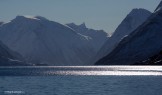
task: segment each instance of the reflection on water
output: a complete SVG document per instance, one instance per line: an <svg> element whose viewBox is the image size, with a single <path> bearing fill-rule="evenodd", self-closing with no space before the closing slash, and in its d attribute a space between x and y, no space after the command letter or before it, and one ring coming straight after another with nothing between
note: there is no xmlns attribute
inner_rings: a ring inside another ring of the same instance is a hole
<svg viewBox="0 0 162 95"><path fill-rule="evenodd" d="M93 66L85 67L79 66L81 67L1 67L0 70L0 95L161 95L162 91L162 67L139 67L121 66L117 66L101 67L103 66L97 67ZM20 92L16 94L12 92Z"/></svg>
<svg viewBox="0 0 162 95"><path fill-rule="evenodd" d="M162 67L160 66L66 66L38 66L32 67L28 66L30 67L0 67L0 76L38 76L42 75L40 76L46 75L44 76L61 75L107 75L125 75L151 75L158 76L162 75Z"/></svg>

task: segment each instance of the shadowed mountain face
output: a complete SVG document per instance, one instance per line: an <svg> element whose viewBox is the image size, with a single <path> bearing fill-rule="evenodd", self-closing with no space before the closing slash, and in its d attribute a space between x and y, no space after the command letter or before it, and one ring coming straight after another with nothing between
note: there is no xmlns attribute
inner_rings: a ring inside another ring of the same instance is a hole
<svg viewBox="0 0 162 95"><path fill-rule="evenodd" d="M96 61L105 56L109 54L118 44L124 37L128 35L132 32L144 22L151 14L152 13L147 10L143 9L133 9L126 17L117 28L113 34L106 42L100 50L97 55L94 59Z"/></svg>
<svg viewBox="0 0 162 95"><path fill-rule="evenodd" d="M147 58L156 54L162 49L162 42L161 44L162 38L162 7L160 6L162 2L161 2L158 7L155 11L149 18L149 19L134 31L128 36L124 38L112 52L108 55L97 62L96 64L101 65L129 65L134 64L134 63L142 60L146 60Z"/></svg>
<svg viewBox="0 0 162 95"><path fill-rule="evenodd" d="M2 25L0 29L0 40L13 50L21 54L25 58L30 61L34 63L42 64L55 65L66 65L64 66L70 65L92 65L90 64L89 64L89 60L96 54L96 52L90 42L92 40L87 36L85 36L78 33L70 28L66 26L53 21L50 21L43 17L37 16L38 17L33 17L17 16L15 19L8 23Z"/></svg>
<svg viewBox="0 0 162 95"><path fill-rule="evenodd" d="M152 56L149 58L143 61L136 62L134 65L162 65L162 51L159 52L159 53L153 56Z"/></svg>
<svg viewBox="0 0 162 95"><path fill-rule="evenodd" d="M0 27L3 23L4 22L0 22Z"/></svg>
<svg viewBox="0 0 162 95"><path fill-rule="evenodd" d="M1 42L0 43L0 66L26 66L30 64L25 63L25 61L23 59L18 53L14 52L7 47Z"/></svg>
<svg viewBox="0 0 162 95"><path fill-rule="evenodd" d="M20 56L22 55L17 54L19 53L14 52L11 50L5 45L0 41L0 66L25 66L30 64L26 64L22 57ZM0 22L0 27L5 23L1 22Z"/></svg>

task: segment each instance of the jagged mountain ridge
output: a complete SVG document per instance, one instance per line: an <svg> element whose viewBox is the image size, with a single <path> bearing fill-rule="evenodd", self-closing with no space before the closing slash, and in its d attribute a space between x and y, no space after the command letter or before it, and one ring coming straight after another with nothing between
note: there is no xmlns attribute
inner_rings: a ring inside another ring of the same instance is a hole
<svg viewBox="0 0 162 95"><path fill-rule="evenodd" d="M77 25L73 23L68 23L70 24L65 24L74 30L76 31L76 32L89 37L91 38L91 42L93 46L94 47L96 52L98 52L101 47L102 47L105 42L106 40L107 42L107 38L108 40L110 35L103 30L98 30L90 29L86 27L85 23L80 24L82 25Z"/></svg>
<svg viewBox="0 0 162 95"><path fill-rule="evenodd" d="M32 17L20 16L18 16L10 22L3 25L0 29L0 40L4 43L10 48L24 56L27 60L29 60L34 63L42 64L55 65L89 65L89 61L94 54L96 53L90 42L91 39L88 37L80 34L66 26L59 23L53 21L49 21L49 20L45 18L40 16Z"/></svg>
<svg viewBox="0 0 162 95"><path fill-rule="evenodd" d="M140 61L145 60L149 57L154 55L158 53L162 48L162 42L161 44L162 36L162 1L161 2L157 8L156 9L154 13L149 17L145 23L144 23L134 31L128 36L124 38L114 50L108 55L97 62L96 64L101 65L130 65Z"/></svg>

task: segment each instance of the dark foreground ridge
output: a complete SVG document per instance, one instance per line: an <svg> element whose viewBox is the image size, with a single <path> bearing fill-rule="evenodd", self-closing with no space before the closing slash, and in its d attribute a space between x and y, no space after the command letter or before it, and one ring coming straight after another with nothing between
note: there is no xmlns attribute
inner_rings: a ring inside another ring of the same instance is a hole
<svg viewBox="0 0 162 95"><path fill-rule="evenodd" d="M159 53L147 59L148 60L138 62L133 65L162 65L162 51L159 52Z"/></svg>

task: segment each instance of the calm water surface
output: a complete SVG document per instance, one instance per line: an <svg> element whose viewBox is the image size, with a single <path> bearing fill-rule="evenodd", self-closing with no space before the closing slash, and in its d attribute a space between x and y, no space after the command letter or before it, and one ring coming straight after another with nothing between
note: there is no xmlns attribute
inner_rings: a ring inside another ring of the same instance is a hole
<svg viewBox="0 0 162 95"><path fill-rule="evenodd" d="M98 67L92 66L85 67L82 66L78 67L0 67L0 95L162 95L162 67L152 66L139 67L123 66L109 66L107 67L103 66Z"/></svg>

